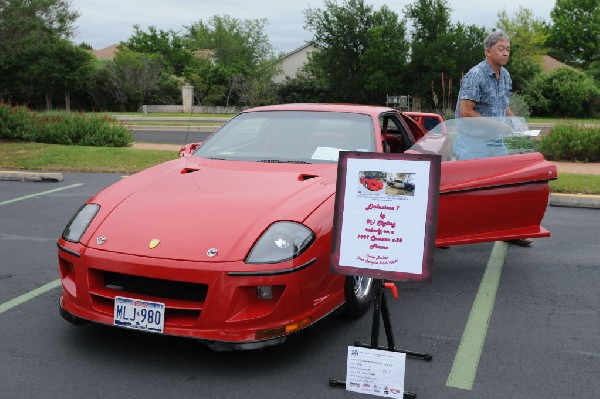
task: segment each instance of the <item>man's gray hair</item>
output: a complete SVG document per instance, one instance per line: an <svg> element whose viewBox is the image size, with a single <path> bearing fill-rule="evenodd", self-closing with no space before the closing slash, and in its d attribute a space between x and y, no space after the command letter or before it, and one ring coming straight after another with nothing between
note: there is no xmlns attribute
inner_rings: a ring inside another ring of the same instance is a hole
<svg viewBox="0 0 600 399"><path fill-rule="evenodd" d="M492 48L497 42L502 40L505 41L510 41L510 37L502 31L498 30L493 32L486 37L483 42L484 48L485 49Z"/></svg>

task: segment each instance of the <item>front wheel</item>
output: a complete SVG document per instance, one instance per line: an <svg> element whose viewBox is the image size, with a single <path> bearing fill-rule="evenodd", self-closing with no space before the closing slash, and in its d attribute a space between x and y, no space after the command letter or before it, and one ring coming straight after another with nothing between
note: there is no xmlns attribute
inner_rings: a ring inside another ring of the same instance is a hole
<svg viewBox="0 0 600 399"><path fill-rule="evenodd" d="M358 276L346 276L345 287L345 292L346 306L344 312L345 315L352 317L358 317L365 313L371 305L374 297L375 287L374 289L375 281L373 278Z"/></svg>

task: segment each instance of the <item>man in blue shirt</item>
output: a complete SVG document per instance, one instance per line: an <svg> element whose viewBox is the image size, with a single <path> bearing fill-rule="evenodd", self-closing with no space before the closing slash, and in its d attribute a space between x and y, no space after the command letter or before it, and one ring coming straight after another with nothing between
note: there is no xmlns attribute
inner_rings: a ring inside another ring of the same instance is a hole
<svg viewBox="0 0 600 399"><path fill-rule="evenodd" d="M504 67L508 62L510 54L510 38L501 31L495 31L486 37L483 42L486 59L470 69L461 82L455 113L455 118L475 117L494 117L501 118L514 116L509 106L509 100L512 93L512 81L509 73ZM507 151L501 137L493 139L478 137L478 132L468 134L460 134L454 144L454 150L457 159L471 159L492 156L506 155ZM529 246L532 242L529 238L510 241L520 246Z"/></svg>
<svg viewBox="0 0 600 399"><path fill-rule="evenodd" d="M475 66L464 76L461 82L455 114L455 118L466 117L502 117L514 115L509 107L509 99L512 94L512 81L508 72L504 67L508 63L510 52L510 38L501 31L495 31L486 37L483 43L484 45L486 59Z"/></svg>

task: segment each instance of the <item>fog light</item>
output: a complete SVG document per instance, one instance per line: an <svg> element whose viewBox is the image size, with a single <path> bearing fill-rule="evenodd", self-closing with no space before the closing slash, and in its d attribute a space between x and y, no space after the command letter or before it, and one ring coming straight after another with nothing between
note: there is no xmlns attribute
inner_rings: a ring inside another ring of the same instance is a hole
<svg viewBox="0 0 600 399"><path fill-rule="evenodd" d="M308 317L293 323L287 324L285 327L285 331L286 333L290 333L300 329L306 326L310 323L310 317Z"/></svg>
<svg viewBox="0 0 600 399"><path fill-rule="evenodd" d="M257 297L260 299L272 299L273 297L273 286L257 286Z"/></svg>
<svg viewBox="0 0 600 399"><path fill-rule="evenodd" d="M287 334L294 332L310 324L312 318L309 317L304 318L304 319L278 327L269 329L258 330L255 335L256 339L263 339L270 338Z"/></svg>

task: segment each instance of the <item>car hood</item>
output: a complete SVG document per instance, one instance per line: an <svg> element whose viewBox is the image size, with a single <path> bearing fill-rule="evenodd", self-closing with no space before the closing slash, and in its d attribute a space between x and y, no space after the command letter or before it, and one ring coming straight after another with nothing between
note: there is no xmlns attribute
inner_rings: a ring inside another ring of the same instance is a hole
<svg viewBox="0 0 600 399"><path fill-rule="evenodd" d="M205 160L193 157L167 163L130 177L109 188L90 201L101 204L100 221L94 231L87 236L87 246L102 250L141 256L198 261L226 262L243 260L255 242L265 229L275 221L282 220L302 222L335 191L336 165L324 165L266 164L259 163ZM209 257L206 252L213 247L218 250L217 256ZM151 240L159 240L158 245L151 249ZM99 241L98 236L106 239Z"/></svg>

